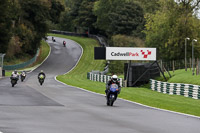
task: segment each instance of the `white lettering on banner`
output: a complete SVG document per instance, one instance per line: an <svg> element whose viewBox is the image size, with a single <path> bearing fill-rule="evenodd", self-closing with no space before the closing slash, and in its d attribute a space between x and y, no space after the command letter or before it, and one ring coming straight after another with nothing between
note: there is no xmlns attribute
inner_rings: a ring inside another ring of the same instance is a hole
<svg viewBox="0 0 200 133"><path fill-rule="evenodd" d="M106 47L106 60L144 60L155 61L156 59L156 48L136 48L120 47Z"/></svg>

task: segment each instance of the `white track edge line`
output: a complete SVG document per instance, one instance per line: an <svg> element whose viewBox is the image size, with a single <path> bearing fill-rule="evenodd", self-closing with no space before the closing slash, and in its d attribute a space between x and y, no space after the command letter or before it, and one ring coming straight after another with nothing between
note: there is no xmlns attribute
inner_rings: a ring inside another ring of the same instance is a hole
<svg viewBox="0 0 200 133"><path fill-rule="evenodd" d="M127 102L132 103L145 107L152 109L158 110L161 111L168 112L176 114L185 116L190 117L191 117L195 118L200 119L200 117L193 115L183 113L179 112L172 111L170 110L164 109L153 107L139 103L128 100L121 98L117 98ZM98 95L104 96L106 95L94 92L78 87L70 85L67 84L56 79L57 75L58 76L57 74L54 78L56 81L64 85L76 88L77 89L83 90L83 91ZM72 69L64 74L63 75L67 74L73 70L78 64L83 54L83 49L81 45L74 41L74 42L80 46L82 50L81 57L80 55L79 59Z"/></svg>
<svg viewBox="0 0 200 133"><path fill-rule="evenodd" d="M145 107L152 109L163 111L172 113L180 115L182 115L195 118L200 119L200 117L193 115L183 113L179 112L177 112L165 109L159 108L154 107L146 105L136 102L121 98L117 98L119 99L127 102L132 103ZM56 79L56 78L55 76L55 80L60 83L67 86L73 87L77 89L83 90L83 91L98 95L105 96L104 94L98 93L91 91L78 87L70 85L67 84Z"/></svg>

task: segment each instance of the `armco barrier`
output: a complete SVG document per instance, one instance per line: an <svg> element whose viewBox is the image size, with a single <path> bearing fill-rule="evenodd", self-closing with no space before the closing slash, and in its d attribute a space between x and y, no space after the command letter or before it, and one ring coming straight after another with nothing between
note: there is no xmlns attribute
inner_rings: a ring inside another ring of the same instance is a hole
<svg viewBox="0 0 200 133"><path fill-rule="evenodd" d="M88 72L87 75L87 79L94 81L102 82L107 83L107 82L111 77L112 76L98 74L95 74L91 72ZM120 86L123 86L123 79L121 78L119 78L120 84Z"/></svg>
<svg viewBox="0 0 200 133"><path fill-rule="evenodd" d="M194 99L200 99L200 86L196 85L189 84L177 83L173 83L163 82L151 79L150 80L151 88L152 90L167 94L174 95L182 95L186 97L190 97Z"/></svg>
<svg viewBox="0 0 200 133"><path fill-rule="evenodd" d="M35 56L33 58L26 62L20 64L12 65L4 65L3 68L5 70L11 70L20 69L32 64L33 63L36 61L37 57L39 54L39 50L37 50L37 52Z"/></svg>

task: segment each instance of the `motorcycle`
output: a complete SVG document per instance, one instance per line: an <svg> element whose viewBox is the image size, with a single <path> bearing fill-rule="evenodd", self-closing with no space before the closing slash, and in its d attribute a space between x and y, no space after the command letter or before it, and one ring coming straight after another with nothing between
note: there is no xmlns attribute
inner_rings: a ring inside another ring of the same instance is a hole
<svg viewBox="0 0 200 133"><path fill-rule="evenodd" d="M107 98L107 106L113 106L114 103L117 98L119 90L119 89L117 84L111 84L110 87L109 91L108 89Z"/></svg>
<svg viewBox="0 0 200 133"><path fill-rule="evenodd" d="M18 79L18 77L10 77L11 81L11 84L13 88L17 83Z"/></svg>
<svg viewBox="0 0 200 133"><path fill-rule="evenodd" d="M66 43L67 42L63 41L63 46L66 47Z"/></svg>
<svg viewBox="0 0 200 133"><path fill-rule="evenodd" d="M45 78L43 74L40 74L38 78L38 79L41 86L44 82L44 78Z"/></svg>
<svg viewBox="0 0 200 133"><path fill-rule="evenodd" d="M55 38L53 37L52 36L52 41L55 42L56 42Z"/></svg>
<svg viewBox="0 0 200 133"><path fill-rule="evenodd" d="M21 78L21 82L23 82L26 77L26 73L24 72L22 72L20 76Z"/></svg>

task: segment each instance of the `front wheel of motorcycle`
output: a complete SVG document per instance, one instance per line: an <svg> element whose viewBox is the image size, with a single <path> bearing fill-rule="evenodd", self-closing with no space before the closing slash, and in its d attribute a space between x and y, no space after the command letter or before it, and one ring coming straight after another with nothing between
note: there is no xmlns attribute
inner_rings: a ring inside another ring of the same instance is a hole
<svg viewBox="0 0 200 133"><path fill-rule="evenodd" d="M109 106L109 102L107 102L107 106Z"/></svg>
<svg viewBox="0 0 200 133"><path fill-rule="evenodd" d="M110 105L111 106L113 106L114 101L112 101Z"/></svg>
<svg viewBox="0 0 200 133"><path fill-rule="evenodd" d="M110 99L109 105L112 106L113 106L114 101L111 101Z"/></svg>

